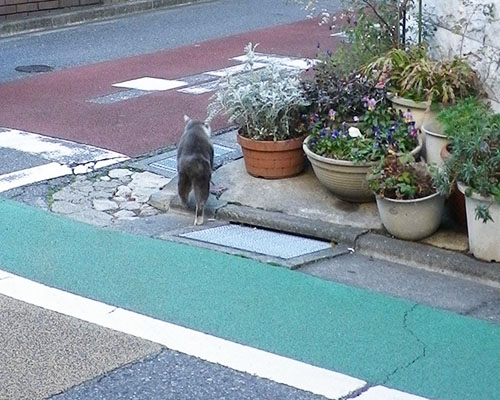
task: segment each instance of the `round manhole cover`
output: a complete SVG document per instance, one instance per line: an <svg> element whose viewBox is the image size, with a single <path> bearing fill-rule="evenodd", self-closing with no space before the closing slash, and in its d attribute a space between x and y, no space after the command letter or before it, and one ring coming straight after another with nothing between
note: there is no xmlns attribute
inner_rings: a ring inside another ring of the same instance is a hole
<svg viewBox="0 0 500 400"><path fill-rule="evenodd" d="M28 65L24 66L18 66L14 69L19 72L32 73L48 72L53 70L54 68L50 66L46 65Z"/></svg>

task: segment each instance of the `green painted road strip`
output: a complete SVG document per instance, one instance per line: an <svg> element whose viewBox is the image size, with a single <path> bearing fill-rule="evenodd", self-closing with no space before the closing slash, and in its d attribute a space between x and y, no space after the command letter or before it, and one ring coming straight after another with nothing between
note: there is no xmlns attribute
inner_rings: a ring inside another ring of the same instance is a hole
<svg viewBox="0 0 500 400"><path fill-rule="evenodd" d="M206 333L362 379L372 384L380 384L426 397L463 400L493 399L500 391L500 326L419 305L413 303L326 281L284 269L221 253L174 243L100 229L3 199L0 203L1 236L0 253L0 269L73 293Z"/></svg>

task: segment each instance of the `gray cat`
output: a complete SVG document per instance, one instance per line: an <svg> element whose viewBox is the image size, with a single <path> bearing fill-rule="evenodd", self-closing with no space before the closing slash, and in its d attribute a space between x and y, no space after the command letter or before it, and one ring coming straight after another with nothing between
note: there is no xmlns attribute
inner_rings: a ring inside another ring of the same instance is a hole
<svg viewBox="0 0 500 400"><path fill-rule="evenodd" d="M178 193L183 205L187 207L189 193L193 190L196 203L196 207L194 225L201 225L204 221L204 208L210 192L210 185L212 169L214 158L214 151L210 139L211 129L208 123L191 119L187 116L183 116L186 124L184 132L179 141L177 152L178 188Z"/></svg>

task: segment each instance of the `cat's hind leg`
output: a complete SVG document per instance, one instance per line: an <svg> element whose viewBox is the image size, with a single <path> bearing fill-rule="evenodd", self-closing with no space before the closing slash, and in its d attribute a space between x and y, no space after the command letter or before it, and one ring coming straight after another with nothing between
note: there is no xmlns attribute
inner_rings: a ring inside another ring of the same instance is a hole
<svg viewBox="0 0 500 400"><path fill-rule="evenodd" d="M188 203L189 193L190 193L192 185L191 179L185 174L181 173L179 173L178 180L178 194L184 207L186 207L187 209Z"/></svg>

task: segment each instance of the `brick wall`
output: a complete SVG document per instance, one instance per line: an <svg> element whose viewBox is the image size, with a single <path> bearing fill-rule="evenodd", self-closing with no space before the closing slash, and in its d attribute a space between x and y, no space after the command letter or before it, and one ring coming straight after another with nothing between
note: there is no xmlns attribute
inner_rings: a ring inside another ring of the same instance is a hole
<svg viewBox="0 0 500 400"><path fill-rule="evenodd" d="M0 0L0 21L19 18L45 15L53 11L71 7L71 8L97 4L102 4L103 0Z"/></svg>

